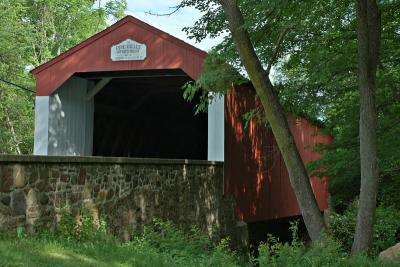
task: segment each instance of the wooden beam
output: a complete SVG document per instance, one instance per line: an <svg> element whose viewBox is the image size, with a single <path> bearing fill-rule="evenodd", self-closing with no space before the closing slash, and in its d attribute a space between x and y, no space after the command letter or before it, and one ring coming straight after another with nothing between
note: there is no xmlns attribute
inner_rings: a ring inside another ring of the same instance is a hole
<svg viewBox="0 0 400 267"><path fill-rule="evenodd" d="M95 83L97 84L87 92L86 100L90 100L91 99L102 89L113 79L111 78L102 78L99 82Z"/></svg>
<svg viewBox="0 0 400 267"><path fill-rule="evenodd" d="M123 75L113 75L107 76L107 77L115 79L130 79L137 78L135 79L150 78L185 78L190 79L190 77L185 74L174 74L156 75L125 75L121 74Z"/></svg>

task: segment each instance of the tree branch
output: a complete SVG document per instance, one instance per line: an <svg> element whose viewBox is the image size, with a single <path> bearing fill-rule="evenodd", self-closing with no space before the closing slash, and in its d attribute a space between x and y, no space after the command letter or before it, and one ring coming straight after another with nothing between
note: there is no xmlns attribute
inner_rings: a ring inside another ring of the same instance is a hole
<svg viewBox="0 0 400 267"><path fill-rule="evenodd" d="M269 63L266 70L267 74L269 74L272 67L272 66L276 60L278 56L279 52L280 49L286 35L289 31L292 28L290 27L286 27L280 34L277 41L273 54Z"/></svg>
<svg viewBox="0 0 400 267"><path fill-rule="evenodd" d="M146 11L145 13L150 15L157 16L170 16L179 11L182 7L181 5L177 5L179 6L170 7L168 8L173 9L171 12L167 13L154 13L150 11Z"/></svg>

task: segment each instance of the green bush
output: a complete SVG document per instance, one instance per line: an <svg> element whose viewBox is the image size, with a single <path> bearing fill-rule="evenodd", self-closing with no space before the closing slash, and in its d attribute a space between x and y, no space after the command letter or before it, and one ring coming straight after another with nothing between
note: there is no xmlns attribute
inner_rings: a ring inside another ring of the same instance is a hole
<svg viewBox="0 0 400 267"><path fill-rule="evenodd" d="M275 239L269 239L267 243L260 245L259 250L259 256L256 260L256 263L261 267L285 267L289 266L306 267L355 267L396 266L396 264L382 262L376 259L372 259L365 256L354 257L350 258L347 254L343 252L339 243L335 241L327 239L322 243L316 243L307 248L303 243L297 243L289 245L288 243L282 244Z"/></svg>
<svg viewBox="0 0 400 267"><path fill-rule="evenodd" d="M376 211L376 222L374 230L374 238L373 247L371 253L372 256L377 256L382 251L396 244L399 240L399 236L400 227L399 223L400 219L400 211L393 207L378 207ZM357 211L354 204L352 207L347 210L344 214L332 214L330 222L330 232L332 237L341 244L346 251L350 251L352 245L356 223Z"/></svg>
<svg viewBox="0 0 400 267"><path fill-rule="evenodd" d="M128 266L221 266L225 267L236 266L243 266L248 265L240 257L229 249L228 240L223 240L217 244L213 244L210 238L195 227L186 232L177 228L174 224L156 219L151 223L143 227L142 233L134 233L132 237L132 241L119 245L109 237L104 234L107 232L107 226L104 220L100 220L100 227L97 227L88 211L83 210L78 214L74 216L70 213L63 214L59 223L58 232L61 237L58 241L66 240L72 244L84 244L87 246L92 244L96 246L109 246L114 245L128 251L131 256L125 260Z"/></svg>
<svg viewBox="0 0 400 267"><path fill-rule="evenodd" d="M347 251L343 250L341 243L327 235L325 237L322 242L316 242L307 247L298 237L298 222L291 222L291 229L293 240L291 243L281 243L279 240L272 236L268 236L266 243L262 243L259 247L259 256L252 262L261 267L279 267L290 266L307 267L311 266L320 267L333 267L352 266L356 267L381 266L398 266L395 264L382 262L377 259L370 258L365 256L349 257ZM351 230L343 232L347 235Z"/></svg>
<svg viewBox="0 0 400 267"><path fill-rule="evenodd" d="M203 233L196 227L192 227L190 231L186 232L179 229L172 223L159 220L155 220L150 224L145 226L143 233L135 237L133 241L129 244L135 248L139 244L148 246L155 250L158 254L170 259L179 266L243 266L244 264L243 260L235 253L229 249L229 241L225 239L214 245L208 236Z"/></svg>
<svg viewBox="0 0 400 267"><path fill-rule="evenodd" d="M99 221L95 222L91 213L85 209L81 209L78 213L74 215L70 212L65 212L61 214L61 218L58 224L57 230L57 234L63 238L68 240L83 241L101 241L105 239L107 234L107 225L106 220L102 217L100 217Z"/></svg>
<svg viewBox="0 0 400 267"><path fill-rule="evenodd" d="M393 171L389 174L383 175L380 178L378 197L379 204L382 206L392 206L400 210L400 195L398 191L400 187L400 170L395 170L397 171ZM400 162L396 165L400 167Z"/></svg>

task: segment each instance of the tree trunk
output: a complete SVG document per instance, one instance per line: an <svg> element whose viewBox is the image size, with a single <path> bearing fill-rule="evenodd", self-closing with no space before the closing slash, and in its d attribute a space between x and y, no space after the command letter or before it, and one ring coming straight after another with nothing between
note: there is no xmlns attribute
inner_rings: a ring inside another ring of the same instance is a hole
<svg viewBox="0 0 400 267"><path fill-rule="evenodd" d="M380 36L380 16L378 7L375 0L357 0L358 38L358 62L360 101L360 148L361 170L361 181L359 205L354 241L352 247L352 255L358 254L364 252L369 252L372 245L373 237L373 229L375 221L376 199L378 188L377 140L376 136L377 120L377 116L375 104L376 74L379 56Z"/></svg>
<svg viewBox="0 0 400 267"><path fill-rule="evenodd" d="M244 19L238 5L237 0L221 0L222 5L228 24L242 61L264 108L266 117L269 122L282 155L288 170L290 181L295 193L306 226L310 237L313 241L321 239L321 233L325 227L321 213L312 190L309 178L303 162L298 151L292 134L289 128L285 112L276 95L272 84L269 78L269 74L262 66L256 54L248 33L244 26Z"/></svg>
<svg viewBox="0 0 400 267"><path fill-rule="evenodd" d="M19 146L19 142L17 140L16 133L13 125L7 113L7 109L6 111L6 115L5 113L7 125L8 126L11 133L11 143L14 143L14 149L16 153L16 154L20 155L22 154Z"/></svg>

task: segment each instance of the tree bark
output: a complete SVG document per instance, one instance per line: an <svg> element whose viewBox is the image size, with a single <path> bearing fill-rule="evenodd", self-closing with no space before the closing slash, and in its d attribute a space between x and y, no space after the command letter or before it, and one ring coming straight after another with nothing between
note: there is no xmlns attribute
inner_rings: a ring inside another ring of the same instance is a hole
<svg viewBox="0 0 400 267"><path fill-rule="evenodd" d="M278 145L287 167L291 184L293 188L306 226L311 240L315 241L321 239L321 234L325 227L322 216L314 195L306 169L297 149L293 136L289 128L285 112L279 101L269 77L269 73L263 68L251 42L248 31L245 29L243 16L238 5L237 0L220 0L231 32L242 61L264 108L266 117L271 127Z"/></svg>
<svg viewBox="0 0 400 267"><path fill-rule="evenodd" d="M368 253L372 245L373 239L373 229L375 221L376 199L378 188L377 138L376 136L377 120L377 116L375 104L376 74L379 56L380 38L380 27L381 29L379 9L376 0L357 0L358 40L358 68L360 99L360 122L359 126L360 144L361 174L361 180L359 206L354 240L352 247L352 255L366 252Z"/></svg>
<svg viewBox="0 0 400 267"><path fill-rule="evenodd" d="M7 113L7 109L6 111L6 118L7 126L8 126L11 133L11 143L14 143L14 149L17 155L21 155L22 154L19 146L19 142L17 140L16 133L13 125Z"/></svg>

